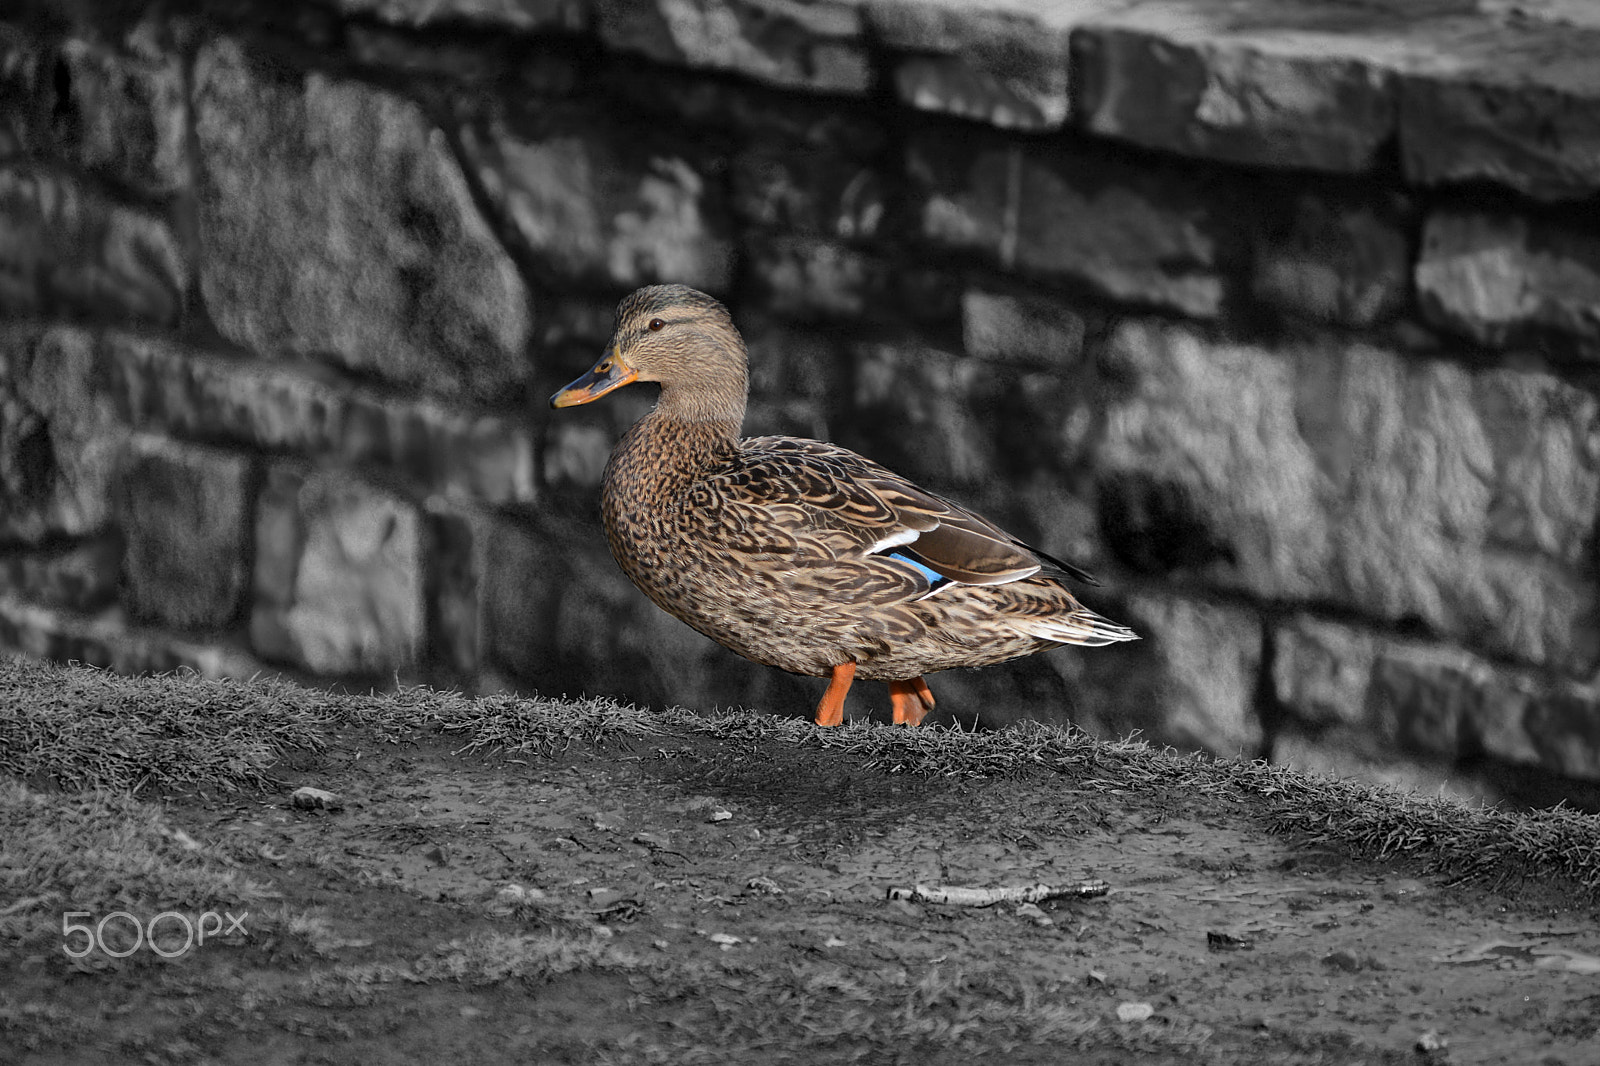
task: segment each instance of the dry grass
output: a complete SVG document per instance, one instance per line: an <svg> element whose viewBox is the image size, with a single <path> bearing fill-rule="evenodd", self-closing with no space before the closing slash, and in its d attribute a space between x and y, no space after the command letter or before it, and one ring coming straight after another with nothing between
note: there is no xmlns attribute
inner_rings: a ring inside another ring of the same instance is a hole
<svg viewBox="0 0 1600 1066"><path fill-rule="evenodd" d="M129 795L100 791L47 794L33 791L14 781L0 781L0 901L0 942L24 943L62 936L61 913L84 910L99 915L131 908L152 914L172 910L193 914L209 910L244 911L251 902L270 897L272 890L239 874L227 857L168 825L159 805L142 802Z"/></svg>
<svg viewBox="0 0 1600 1066"><path fill-rule="evenodd" d="M344 698L339 712L374 729L381 738L394 742L413 736L423 727L458 736L465 741L459 753L524 754L551 758L576 744L600 744L626 737L645 737L656 731L648 715L634 706L603 698L565 700L499 695L475 697L414 687L377 695Z"/></svg>
<svg viewBox="0 0 1600 1066"><path fill-rule="evenodd" d="M190 673L138 678L98 670L15 659L0 659L0 773L72 789L100 788L135 793L147 787L206 786L230 791L268 786L267 770L289 749L321 749L323 728L330 720L330 697L272 680L247 683L211 680Z"/></svg>
<svg viewBox="0 0 1600 1066"><path fill-rule="evenodd" d="M974 778L1070 774L1078 787L1157 788L1177 793L1246 797L1274 830L1377 859L1404 857L1451 878L1501 885L1532 877L1565 877L1592 897L1600 897L1600 818L1567 809L1513 813L1273 767L1186 755L1132 741L1102 742L1076 730L1029 724L987 733L935 726L908 730L859 723L825 731L802 721L743 711L704 716L678 708L653 713L606 699L564 701L506 696L472 698L420 688L360 697L315 694L277 682L240 684L180 675L140 678L12 660L0 662L0 772L73 787L135 791L148 785L208 784L224 788L267 787L269 767L289 749L321 750L324 730L338 721L362 725L390 743L430 731L461 738L461 752L554 756L574 745L602 745L665 734L695 733L730 740L814 747L884 773Z"/></svg>
<svg viewBox="0 0 1600 1066"><path fill-rule="evenodd" d="M773 733L791 741L846 753L883 772L939 776L1008 777L1042 773L1070 773L1078 786L1099 785L1109 790L1146 788L1201 795L1228 794L1250 798L1275 832L1296 834L1313 846L1338 845L1360 856L1381 859L1404 858L1451 879L1502 886L1533 878L1569 879L1592 898L1600 898L1600 817L1564 807L1531 811L1509 811L1293 770L1259 761L1239 762L1157 748L1138 741L1100 741L1077 730L1027 723L1001 731L975 733L939 727L904 730L858 724L827 732L796 722L774 722ZM681 711L679 720L686 729L738 733L760 724L752 715L700 720Z"/></svg>

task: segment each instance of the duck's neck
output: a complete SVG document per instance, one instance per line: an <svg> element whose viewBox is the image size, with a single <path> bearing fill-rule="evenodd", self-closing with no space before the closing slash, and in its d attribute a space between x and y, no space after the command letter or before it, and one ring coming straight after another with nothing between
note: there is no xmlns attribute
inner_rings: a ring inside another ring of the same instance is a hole
<svg viewBox="0 0 1600 1066"><path fill-rule="evenodd" d="M606 468L606 497L620 492L645 490L660 501L684 490L712 468L722 465L737 449L743 411L743 393L732 411L725 395L720 404L709 402L702 389L686 393L664 388L658 406L632 426L618 443Z"/></svg>

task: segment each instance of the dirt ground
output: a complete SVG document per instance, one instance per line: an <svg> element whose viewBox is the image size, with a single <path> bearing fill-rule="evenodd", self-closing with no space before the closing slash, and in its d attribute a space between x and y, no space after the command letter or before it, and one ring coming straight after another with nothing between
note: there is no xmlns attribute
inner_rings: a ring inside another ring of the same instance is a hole
<svg viewBox="0 0 1600 1066"><path fill-rule="evenodd" d="M394 744L348 728L324 752L278 768L284 782L339 792L339 810L299 810L288 795L169 796L169 822L201 841L226 840L245 873L277 894L243 921L247 929L168 959L144 950L118 962L95 952L76 962L57 950L0 961L0 982L29 1021L0 1025L0 1059L8 1063L827 1063L1600 1063L1600 922L1556 884L1504 893L1442 883L1272 836L1246 800L1106 788L1059 774L1007 780L915 777L862 768L850 755L777 741L674 734L541 760L459 755L445 736ZM981 909L886 900L888 886L1070 884L1093 877L1110 883L1105 896Z"/></svg>

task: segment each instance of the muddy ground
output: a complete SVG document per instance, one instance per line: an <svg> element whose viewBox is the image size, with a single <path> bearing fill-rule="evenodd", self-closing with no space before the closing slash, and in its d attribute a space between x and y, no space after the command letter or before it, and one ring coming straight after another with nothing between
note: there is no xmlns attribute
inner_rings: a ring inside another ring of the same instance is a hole
<svg viewBox="0 0 1600 1066"><path fill-rule="evenodd" d="M169 795L170 822L200 841L225 841L244 873L277 895L252 904L245 929L166 959L144 949L118 961L96 952L74 961L55 948L0 962L13 1011L0 1030L0 1060L10 1063L824 1063L1600 1063L1600 925L1559 883L1500 892L1459 886L1271 835L1253 804L1238 798L1123 787L1057 773L1010 780L909 776L862 768L852 756L763 737L720 739L680 732L542 759L455 754L448 736L388 743L360 728L345 728L324 752L278 767L286 790L266 796ZM886 901L888 886L1068 884L1095 877L1112 886L1103 897L981 909ZM340 793L342 809L298 810L288 791L305 783Z"/></svg>

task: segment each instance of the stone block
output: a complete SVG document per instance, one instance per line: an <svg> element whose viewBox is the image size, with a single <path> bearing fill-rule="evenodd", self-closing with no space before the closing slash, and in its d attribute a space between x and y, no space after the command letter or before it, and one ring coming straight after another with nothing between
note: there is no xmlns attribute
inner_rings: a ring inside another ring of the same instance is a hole
<svg viewBox="0 0 1600 1066"><path fill-rule="evenodd" d="M1272 665L1272 680L1276 698L1295 721L1319 731L1335 725L1357 726L1366 720L1368 695L1380 639L1370 631L1300 615L1273 630L1274 653Z"/></svg>
<svg viewBox="0 0 1600 1066"><path fill-rule="evenodd" d="M190 267L185 252L163 219L110 201L65 175L33 167L0 167L0 311L21 317L61 314L96 321L142 321L165 325L176 324L182 314Z"/></svg>
<svg viewBox="0 0 1600 1066"><path fill-rule="evenodd" d="M1252 292L1256 299L1281 311L1316 322L1363 328L1392 316L1404 308L1410 292L1411 253L1405 206L1397 197L1329 194L1308 191L1298 194L1290 210L1269 216L1258 237L1252 265Z"/></svg>
<svg viewBox="0 0 1600 1066"><path fill-rule="evenodd" d="M17 28L0 22L0 159L23 155L38 151L38 91L41 73L41 51L36 42Z"/></svg>
<svg viewBox="0 0 1600 1066"><path fill-rule="evenodd" d="M103 535L65 544L0 554L0 590L20 600L46 608L60 608L76 612L88 612L108 605L116 598L121 567L122 544L116 535Z"/></svg>
<svg viewBox="0 0 1600 1066"><path fill-rule="evenodd" d="M1181 154L1256 166L1359 172L1369 170L1397 127L1393 72L1373 60L1384 51L1383 44L1320 29L1313 23L1326 20L1308 4L1255 5L1254 17L1240 18L1237 10L1224 5L1146 3L1098 19L1075 34L1073 56L1079 122L1091 132Z"/></svg>
<svg viewBox="0 0 1600 1066"><path fill-rule="evenodd" d="M849 394L852 366L844 348L824 330L807 330L749 314L741 316L741 328L750 351L750 400L744 427L745 435L784 434L823 440L832 439L831 420Z"/></svg>
<svg viewBox="0 0 1600 1066"><path fill-rule="evenodd" d="M1487 344L1503 344L1537 329L1569 334L1600 358L1600 230L1574 217L1571 225L1535 220L1520 216L1444 210L1433 213L1427 220L1420 257L1415 269L1419 299L1430 320Z"/></svg>
<svg viewBox="0 0 1600 1066"><path fill-rule="evenodd" d="M536 498L532 435L527 421L424 398L405 400L386 391L362 387L339 387L309 368L215 354L160 338L110 333L99 344L94 383L122 420L140 429L269 450L335 457L353 464L378 464L401 474L420 489L453 498L505 505L529 504Z"/></svg>
<svg viewBox="0 0 1600 1066"><path fill-rule="evenodd" d="M1439 57L1409 72L1399 84L1399 126L1402 160L1407 179L1423 185L1488 179L1543 200L1591 199L1600 183L1600 68L1593 60L1600 51L1600 24L1565 25L1535 18L1508 18L1491 22L1465 18L1430 36L1428 51Z"/></svg>
<svg viewBox="0 0 1600 1066"><path fill-rule="evenodd" d="M136 434L123 461L116 491L117 522L126 544L123 567L126 604L134 616L177 629L224 628L238 615L247 579L253 485L253 463L247 455Z"/></svg>
<svg viewBox="0 0 1600 1066"><path fill-rule="evenodd" d="M868 436L860 449L868 456L933 491L950 492L958 486L981 488L991 483L998 462L989 423L999 414L997 400L1002 387L986 363L937 350L915 346L868 343L855 348L854 429ZM982 501L967 499L968 504L981 505Z"/></svg>
<svg viewBox="0 0 1600 1066"><path fill-rule="evenodd" d="M760 145L742 149L732 159L732 202L735 212L752 223L796 235L830 237L853 241L876 237L885 220L887 191L880 175L869 164L816 149Z"/></svg>
<svg viewBox="0 0 1600 1066"><path fill-rule="evenodd" d="M1069 35L1073 21L1106 6L1103 0L1088 0L1044 6L967 5L931 3L920 0L870 0L863 10L875 38L898 55L893 59L894 86L901 100L921 110L950 114L1004 128L1038 130L1058 129L1069 116Z"/></svg>
<svg viewBox="0 0 1600 1066"><path fill-rule="evenodd" d="M969 355L993 361L1048 368L1060 368L1077 362L1082 354L1086 321L1079 315L1059 302L1032 296L1006 294L970 288L962 296L963 345Z"/></svg>
<svg viewBox="0 0 1600 1066"><path fill-rule="evenodd" d="M1397 638L1300 615L1275 628L1274 694L1292 722L1328 737L1328 746L1354 757L1384 765L1405 757L1446 765L1489 757L1502 763L1542 767L1573 778L1600 781L1600 689L1546 672L1510 668L1454 647Z"/></svg>
<svg viewBox="0 0 1600 1066"><path fill-rule="evenodd" d="M543 452L543 476L546 483L554 485L572 485L597 491L615 439L608 429L598 425L578 423L572 420L553 420Z"/></svg>
<svg viewBox="0 0 1600 1066"><path fill-rule="evenodd" d="M1293 728L1274 735L1269 761L1305 774L1360 781L1409 793L1434 795L1474 807L1497 803L1502 798L1497 791L1478 779L1453 768L1413 757L1404 759L1398 752L1369 753L1363 736L1341 728L1309 735Z"/></svg>
<svg viewBox="0 0 1600 1066"><path fill-rule="evenodd" d="M749 271L767 292L766 305L776 313L803 319L832 317L845 318L877 317L883 314L891 289L891 272L887 261L845 244L805 237L775 237L754 243L748 254Z"/></svg>
<svg viewBox="0 0 1600 1066"><path fill-rule="evenodd" d="M1600 659L1599 599L1584 546L1594 535L1600 491L1600 409L1591 395L1544 374L1405 358L1360 344L1309 343L1270 351L1250 345L1211 341L1184 327L1129 320L1114 329L1100 362L1112 395L1095 449L1101 511L1109 545L1129 566L1209 581L1271 600L1327 603L1389 622L1412 622L1494 653L1585 675Z"/></svg>
<svg viewBox="0 0 1600 1066"><path fill-rule="evenodd" d="M1256 701L1262 650L1262 626L1254 612L1189 597L1153 593L1136 595L1113 605L1101 605L1091 592L1083 597L1104 613L1134 628L1143 639L1113 648L1060 650L1043 656L1066 682L1080 708L1071 715L1072 721L1102 736L1125 736L1135 731L1151 741L1231 757L1255 758L1264 742Z"/></svg>
<svg viewBox="0 0 1600 1066"><path fill-rule="evenodd" d="M1158 305L1202 318L1218 315L1226 292L1225 276L1243 259L1248 238L1232 199L1203 174L1152 160L1134 158L1089 142L1027 144L943 130L914 134L909 143L909 171L923 192L921 227L924 239L951 249L979 253L1009 270L1049 279L1067 278L1117 300Z"/></svg>
<svg viewBox="0 0 1600 1066"><path fill-rule="evenodd" d="M535 132L519 132L503 121L462 130L466 159L523 247L559 274L626 289L667 280L711 291L725 291L731 280L731 251L714 185L708 183L694 157L664 144L655 148L634 138L611 135L593 115L576 116Z"/></svg>
<svg viewBox="0 0 1600 1066"><path fill-rule="evenodd" d="M153 18L138 24L120 50L81 40L69 40L59 50L54 88L57 95L51 108L53 133L69 157L87 169L103 172L148 196L166 197L188 187L189 164L187 149L188 114L179 41L173 40L169 29Z"/></svg>
<svg viewBox="0 0 1600 1066"><path fill-rule="evenodd" d="M484 667L483 603L489 583L502 577L487 570L483 543L488 518L433 497L428 501L422 516L423 552L425 559L426 675L434 685L470 686Z"/></svg>
<svg viewBox="0 0 1600 1066"><path fill-rule="evenodd" d="M860 12L857 4L824 0L647 0L596 0L596 19L602 41L610 48L642 54L659 62L695 68L728 71L784 88L863 96L870 87L872 74L867 55Z"/></svg>
<svg viewBox="0 0 1600 1066"><path fill-rule="evenodd" d="M554 654L556 605L570 579L569 569L562 560L563 550L547 532L528 524L489 518L481 528L483 576L481 591L484 646L491 659L521 678L540 679L550 671Z"/></svg>
<svg viewBox="0 0 1600 1066"><path fill-rule="evenodd" d="M230 643L200 643L162 631L130 626L116 609L88 615L26 603L0 593L0 647L31 657L62 662L75 662L127 674L170 673L187 668L207 678L252 679L271 672L264 664Z"/></svg>
<svg viewBox="0 0 1600 1066"><path fill-rule="evenodd" d="M95 400L92 390L93 338L85 331L62 327L39 330L15 326L0 333L0 543L11 541L33 544L58 538L75 538L99 532L108 522L111 492L116 480L119 454L128 435Z"/></svg>
<svg viewBox="0 0 1600 1066"><path fill-rule="evenodd" d="M256 509L254 591L250 636L254 651L263 658L289 663L323 676L390 674L418 663L425 642L423 528L420 514L410 502L342 473L329 470L305 471L281 464L270 469Z"/></svg>
<svg viewBox="0 0 1600 1066"><path fill-rule="evenodd" d="M415 103L377 88L316 73L300 76L268 71L250 59L236 42L224 38L202 47L194 65L194 130L198 161L199 239L205 266L201 288L212 317L222 334L265 355L315 358L439 395L501 400L528 377L529 296L513 263L485 223L442 131L434 127Z"/></svg>
<svg viewBox="0 0 1600 1066"><path fill-rule="evenodd" d="M587 28L590 18L590 0L437 0L323 0L344 16L373 19L411 29L430 29L461 26L522 32L552 29L581 31Z"/></svg>

